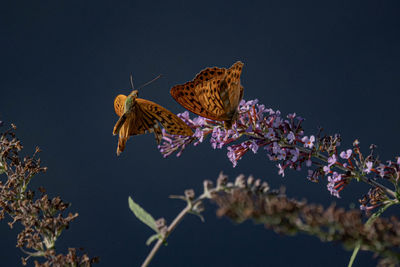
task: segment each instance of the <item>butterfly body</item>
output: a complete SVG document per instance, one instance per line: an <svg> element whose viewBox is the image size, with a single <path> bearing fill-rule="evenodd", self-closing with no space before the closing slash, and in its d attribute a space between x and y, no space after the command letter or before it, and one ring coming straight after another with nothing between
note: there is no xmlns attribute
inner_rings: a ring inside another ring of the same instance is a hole
<svg viewBox="0 0 400 267"><path fill-rule="evenodd" d="M185 124L182 120L170 111L151 101L139 98L137 97L139 91L135 90L127 96L121 94L116 97L114 101L114 106L116 114L120 117L114 127L113 132L114 135L119 134L119 138L117 152L117 156L124 150L127 141L130 136L154 132L157 144L159 144L162 138L162 133L160 123L166 130L166 131L172 134L185 135L189 136L193 134L193 132L189 126Z"/></svg>
<svg viewBox="0 0 400 267"><path fill-rule="evenodd" d="M174 86L170 92L172 96L177 102L190 111L203 117L219 121L224 121L225 128L231 128L233 123L237 118L237 108L243 96L243 87L240 83L240 77L243 65L239 60L228 69L215 67L203 69L193 80L181 85Z"/></svg>

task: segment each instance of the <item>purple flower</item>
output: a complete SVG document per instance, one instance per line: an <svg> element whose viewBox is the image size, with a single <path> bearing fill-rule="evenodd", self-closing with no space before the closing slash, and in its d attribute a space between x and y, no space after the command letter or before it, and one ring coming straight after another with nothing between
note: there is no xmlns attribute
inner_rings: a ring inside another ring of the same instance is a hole
<svg viewBox="0 0 400 267"><path fill-rule="evenodd" d="M196 130L193 136L197 138L199 143L203 142L204 138L204 133L200 128L196 128Z"/></svg>
<svg viewBox="0 0 400 267"><path fill-rule="evenodd" d="M246 101L242 99L239 104L239 109L241 112L245 111L249 111L252 107L258 103L258 99L252 100L246 102Z"/></svg>
<svg viewBox="0 0 400 267"><path fill-rule="evenodd" d="M343 159L349 159L352 153L352 151L353 150L349 149L345 152L346 151L342 151L340 154L340 157Z"/></svg>
<svg viewBox="0 0 400 267"><path fill-rule="evenodd" d="M287 136L287 138L290 144L294 142L292 141L295 141L296 138L293 132L291 130L290 132Z"/></svg>
<svg viewBox="0 0 400 267"><path fill-rule="evenodd" d="M342 184L339 184L342 180L341 174L339 174L336 172L334 172L332 176L328 176L328 181L327 188L329 192L330 190L331 195L335 196L340 199L339 192L342 188L338 190L337 191L337 186Z"/></svg>
<svg viewBox="0 0 400 267"><path fill-rule="evenodd" d="M304 136L302 139L302 140L304 143L304 147L312 148L314 146L315 138L312 134L309 139L307 136Z"/></svg>
<svg viewBox="0 0 400 267"><path fill-rule="evenodd" d="M279 168L278 174L281 175L282 175L283 178L285 175L284 171L285 167L284 168L281 164L277 164L279 165L275 165Z"/></svg>
<svg viewBox="0 0 400 267"><path fill-rule="evenodd" d="M366 163L366 167L363 171L367 173L368 175L370 173L373 165L373 163L368 161Z"/></svg>
<svg viewBox="0 0 400 267"><path fill-rule="evenodd" d="M397 164L400 165L400 157L397 157Z"/></svg>
<svg viewBox="0 0 400 267"><path fill-rule="evenodd" d="M273 140L271 139L275 138L275 133L273 129L274 128L269 128L267 133L266 136L267 138Z"/></svg>
<svg viewBox="0 0 400 267"><path fill-rule="evenodd" d="M297 148L293 150L290 150L291 156L292 154L292 158L291 160L292 162L296 162L297 161L300 154L298 148Z"/></svg>
<svg viewBox="0 0 400 267"><path fill-rule="evenodd" d="M277 160L285 160L287 156L286 150L285 149L281 149L279 152L279 154L277 158L279 159Z"/></svg>
<svg viewBox="0 0 400 267"><path fill-rule="evenodd" d="M236 156L233 148L232 147L228 147L227 150L228 150L227 155L230 161L232 162L234 168L235 166L236 168L237 163Z"/></svg>
<svg viewBox="0 0 400 267"><path fill-rule="evenodd" d="M383 164L378 164L380 165L376 168L379 173L380 177L382 177L382 179L385 175L385 167L387 167Z"/></svg>
<svg viewBox="0 0 400 267"><path fill-rule="evenodd" d="M309 160L306 160L306 165L307 167L311 167L312 163L311 159L307 159Z"/></svg>
<svg viewBox="0 0 400 267"><path fill-rule="evenodd" d="M225 134L225 130L223 130L219 127L215 127L212 132L212 134L210 140L211 144L214 149L219 148L219 149L222 148L225 143L224 144L224 139L226 132Z"/></svg>
<svg viewBox="0 0 400 267"><path fill-rule="evenodd" d="M329 166L325 166L324 165L323 170L325 174L325 175L329 173L331 172L329 171L331 171Z"/></svg>
<svg viewBox="0 0 400 267"><path fill-rule="evenodd" d="M336 163L337 161L336 155L334 153L332 156L328 158L328 167L330 167Z"/></svg>
<svg viewBox="0 0 400 267"><path fill-rule="evenodd" d="M272 125L274 128L277 128L282 125L282 121L283 122L281 118L280 117L276 117Z"/></svg>
<svg viewBox="0 0 400 267"><path fill-rule="evenodd" d="M182 112L184 113L180 113L176 115L182 119L182 120L186 121L190 121L189 112L187 111Z"/></svg>
<svg viewBox="0 0 400 267"><path fill-rule="evenodd" d="M259 147L256 142L257 141L252 140L249 145L249 147L253 152L254 154L257 153Z"/></svg>
<svg viewBox="0 0 400 267"><path fill-rule="evenodd" d="M199 116L194 119L193 120L194 124L198 126L204 126L206 123L206 119L203 117Z"/></svg>
<svg viewBox="0 0 400 267"><path fill-rule="evenodd" d="M258 115L260 119L263 119L263 114L269 111L267 110L266 110L264 105L263 104L259 105L261 104L257 104L257 110L258 108L257 117Z"/></svg>
<svg viewBox="0 0 400 267"><path fill-rule="evenodd" d="M275 154L280 154L281 147L279 146L277 142L274 142L272 146L272 153Z"/></svg>

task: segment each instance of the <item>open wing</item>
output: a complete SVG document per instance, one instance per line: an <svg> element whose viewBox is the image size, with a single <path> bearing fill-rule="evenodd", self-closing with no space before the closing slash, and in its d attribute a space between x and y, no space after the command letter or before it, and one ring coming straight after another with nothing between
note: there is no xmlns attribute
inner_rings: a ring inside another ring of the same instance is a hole
<svg viewBox="0 0 400 267"><path fill-rule="evenodd" d="M240 84L240 76L243 65L243 63L238 61L229 69L213 67L214 68L208 68L200 72L193 80L182 85L177 85L172 88L170 92L173 98L186 109L200 116L215 120L223 121L231 119L243 95L243 88Z"/></svg>
<svg viewBox="0 0 400 267"><path fill-rule="evenodd" d="M136 99L138 105L140 109L143 113L144 121L155 121L160 123L165 129L168 133L173 134L179 135L190 136L194 134L190 127L177 116L168 110L161 106L151 101L139 98Z"/></svg>

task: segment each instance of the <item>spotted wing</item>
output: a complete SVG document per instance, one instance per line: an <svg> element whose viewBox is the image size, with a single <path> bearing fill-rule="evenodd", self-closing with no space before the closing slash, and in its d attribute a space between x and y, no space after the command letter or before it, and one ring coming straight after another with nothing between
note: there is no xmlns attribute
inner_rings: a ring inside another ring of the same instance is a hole
<svg viewBox="0 0 400 267"><path fill-rule="evenodd" d="M123 114L120 118L126 117L122 124L119 130L119 137L117 151L117 156L125 149L126 143L130 136L144 134L148 132L154 132L155 134L157 143L160 143L162 137L162 133L158 123L155 119L149 116L142 112L141 108L136 105L132 111ZM118 121L116 125L114 128L117 128Z"/></svg>
<svg viewBox="0 0 400 267"><path fill-rule="evenodd" d="M186 109L198 115L211 119L217 120L221 120L219 114L217 114L210 109L205 101L199 97L199 93L205 92L212 89L214 87L218 86L218 82L225 76L226 69L214 67L202 70L193 80L181 85L177 85L171 88L170 92L173 98Z"/></svg>
<svg viewBox="0 0 400 267"><path fill-rule="evenodd" d="M240 78L242 70L244 64L239 61L234 64L228 69L227 74L225 78L227 85L223 90L221 87L220 95L222 100L224 104L225 111L230 118L235 113L240 102L243 96L243 88L240 83Z"/></svg>
<svg viewBox="0 0 400 267"><path fill-rule="evenodd" d="M240 95L243 95L243 89L240 85L240 76L243 64L242 62L238 61L229 69L219 68L215 67L206 69L200 72L194 79L194 80L181 85L174 86L171 90L171 95L177 102L190 111L198 115L215 120L223 121L231 119L240 101Z"/></svg>
<svg viewBox="0 0 400 267"><path fill-rule="evenodd" d="M148 121L159 122L165 129L168 133L173 134L179 135L190 136L194 134L190 127L177 116L168 110L161 106L151 101L139 98L136 99L136 100L139 107L143 113L144 121Z"/></svg>

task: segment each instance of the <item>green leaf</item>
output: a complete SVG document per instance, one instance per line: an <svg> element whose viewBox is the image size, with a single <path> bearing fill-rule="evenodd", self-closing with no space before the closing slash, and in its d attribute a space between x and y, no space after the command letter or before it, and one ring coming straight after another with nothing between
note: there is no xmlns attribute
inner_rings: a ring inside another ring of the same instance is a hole
<svg viewBox="0 0 400 267"><path fill-rule="evenodd" d="M158 239L161 239L161 235L159 234L155 234L151 236L147 239L146 244L148 246L153 242Z"/></svg>
<svg viewBox="0 0 400 267"><path fill-rule="evenodd" d="M156 232L159 233L159 231L156 226L156 223L153 217L141 207L136 203L135 203L131 197L128 198L129 207L138 219L151 228Z"/></svg>

